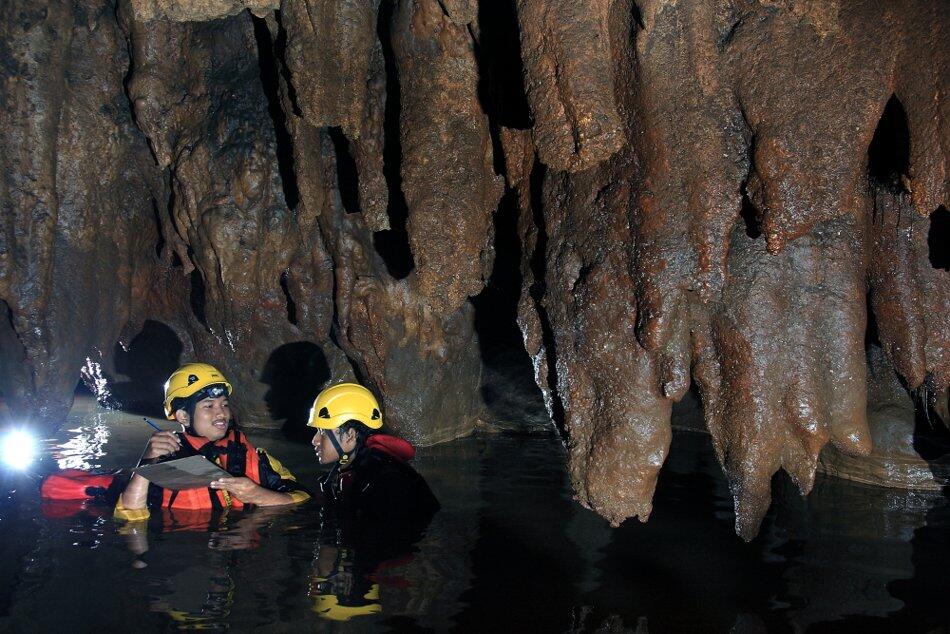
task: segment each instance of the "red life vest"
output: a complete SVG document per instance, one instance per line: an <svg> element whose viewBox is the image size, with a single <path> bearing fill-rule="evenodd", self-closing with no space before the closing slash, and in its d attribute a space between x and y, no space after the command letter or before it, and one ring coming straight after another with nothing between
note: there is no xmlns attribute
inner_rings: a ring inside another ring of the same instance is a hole
<svg viewBox="0 0 950 634"><path fill-rule="evenodd" d="M162 489L162 507L190 510L221 508L243 509L244 504L224 491L207 488L176 490ZM215 447L225 448L230 441L243 444L245 448L244 465L244 475L256 483L260 484L258 453L241 431L232 430L223 438L214 442ZM196 454L211 442L203 438L181 433L181 435ZM228 465L228 453L221 453L217 459L217 463L226 470Z"/></svg>
<svg viewBox="0 0 950 634"><path fill-rule="evenodd" d="M116 474L91 473L76 469L65 469L45 477L42 483L40 493L43 500L86 500L96 497L97 491L104 491L110 487Z"/></svg>

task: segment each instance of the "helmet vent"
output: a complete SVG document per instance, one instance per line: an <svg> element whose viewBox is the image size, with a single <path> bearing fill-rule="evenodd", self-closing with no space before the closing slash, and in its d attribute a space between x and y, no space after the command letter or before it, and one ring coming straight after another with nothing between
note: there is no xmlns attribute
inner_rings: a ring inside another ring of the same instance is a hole
<svg viewBox="0 0 950 634"><path fill-rule="evenodd" d="M330 417L328 410L325 406L319 410L318 417L326 419L329 419Z"/></svg>
<svg viewBox="0 0 950 634"><path fill-rule="evenodd" d="M197 376L194 374L190 374L188 377L188 385L191 385L199 380Z"/></svg>
<svg viewBox="0 0 950 634"><path fill-rule="evenodd" d="M380 417L380 413L377 408L376 410L375 407L372 412L371 419L374 420L378 420Z"/></svg>

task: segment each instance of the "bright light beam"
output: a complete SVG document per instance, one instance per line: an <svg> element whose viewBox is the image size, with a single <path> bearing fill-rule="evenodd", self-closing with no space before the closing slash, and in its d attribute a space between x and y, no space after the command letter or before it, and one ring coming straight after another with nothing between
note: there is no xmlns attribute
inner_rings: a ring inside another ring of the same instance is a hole
<svg viewBox="0 0 950 634"><path fill-rule="evenodd" d="M33 461L37 452L36 441L30 433L21 429L14 429L4 434L0 441L0 460L9 468L20 471L26 469Z"/></svg>

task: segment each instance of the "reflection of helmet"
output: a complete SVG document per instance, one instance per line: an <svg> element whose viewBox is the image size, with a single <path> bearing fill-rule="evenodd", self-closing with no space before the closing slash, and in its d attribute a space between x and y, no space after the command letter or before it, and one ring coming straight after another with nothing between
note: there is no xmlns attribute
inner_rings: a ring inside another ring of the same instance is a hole
<svg viewBox="0 0 950 634"><path fill-rule="evenodd" d="M375 614L382 612L382 606L379 602L379 588L378 584L372 584L361 600L357 599L354 606L349 599L342 603L336 595L330 594L321 594L316 596L313 610L321 618L337 621L347 621L354 617Z"/></svg>
<svg viewBox="0 0 950 634"><path fill-rule="evenodd" d="M176 624L176 629L181 630L215 630L221 628L221 623L208 617L192 615L186 612L173 610L166 610L166 612Z"/></svg>
<svg viewBox="0 0 950 634"><path fill-rule="evenodd" d="M309 415L308 426L324 429L336 429L350 420L355 420L372 429L378 429L382 427L383 422L378 402L371 392L366 388L360 385L352 383L342 383L326 389L317 396Z"/></svg>
<svg viewBox="0 0 950 634"><path fill-rule="evenodd" d="M233 604L235 585L227 571L210 569L203 567L186 567L173 574L167 579L169 593L154 596L150 606L150 611L166 613L174 622L174 628L178 630L218 630L227 624Z"/></svg>
<svg viewBox="0 0 950 634"><path fill-rule="evenodd" d="M187 399L205 388L214 385L223 385L228 395L232 393L232 386L216 368L208 364L202 363L190 363L182 366L170 375L164 386L164 407L167 418L171 420L175 419L173 403L176 399Z"/></svg>

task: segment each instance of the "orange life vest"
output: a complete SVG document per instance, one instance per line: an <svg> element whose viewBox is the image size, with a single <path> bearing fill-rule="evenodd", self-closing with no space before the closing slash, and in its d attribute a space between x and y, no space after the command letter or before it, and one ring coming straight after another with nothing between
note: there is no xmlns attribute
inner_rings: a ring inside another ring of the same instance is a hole
<svg viewBox="0 0 950 634"><path fill-rule="evenodd" d="M225 491L208 488L177 490L162 489L162 507L189 510L224 508L242 509L245 505ZM230 441L244 446L244 473L231 473L236 477L245 476L260 485L259 455L242 432L233 429L223 438L214 442L214 448L226 449ZM188 448L183 445L183 455L201 454L211 442L201 437L195 437L188 434L178 434L187 442ZM228 452L222 452L215 458L215 462L228 471Z"/></svg>

